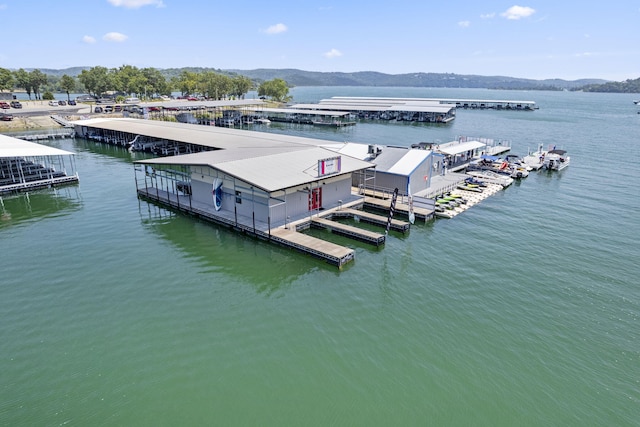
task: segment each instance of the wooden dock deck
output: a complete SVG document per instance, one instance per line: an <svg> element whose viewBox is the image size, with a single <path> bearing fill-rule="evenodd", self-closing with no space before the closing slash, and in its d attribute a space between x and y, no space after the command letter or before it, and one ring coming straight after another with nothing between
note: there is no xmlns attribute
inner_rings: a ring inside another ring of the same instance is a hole
<svg viewBox="0 0 640 427"><path fill-rule="evenodd" d="M364 206L370 208L388 212L391 204L391 199L384 199L368 196L365 199ZM434 218L434 210L417 207L414 206L414 212L415 218L426 222L428 220ZM408 217L409 213L409 207L407 203L396 202L395 209L395 213L404 215Z"/></svg>
<svg viewBox="0 0 640 427"><path fill-rule="evenodd" d="M362 210L345 208L333 212L332 217L338 217L357 218L362 222L384 227L386 227L388 221L387 217ZM409 231L411 223L393 218L391 222L390 229L404 233Z"/></svg>
<svg viewBox="0 0 640 427"><path fill-rule="evenodd" d="M311 225L318 228L325 228L337 234L344 235L351 238L378 246L385 243L385 235L345 224L327 219L323 218L313 218L311 221Z"/></svg>
<svg viewBox="0 0 640 427"><path fill-rule="evenodd" d="M281 244L281 245L293 248L301 252L306 253L325 260L331 264L341 267L348 262L355 258L355 250L298 232L292 229L277 228L271 230L271 240Z"/></svg>
<svg viewBox="0 0 640 427"><path fill-rule="evenodd" d="M235 217L222 211L215 211L212 207L189 200L188 196L177 196L155 188L138 188L138 195L142 197L196 216L214 223L235 229L246 233L316 257L340 268L349 262L355 259L355 250L346 247L298 232L297 227L304 228L304 221L296 225L290 224L290 228L276 227L269 229L267 224L258 224L256 228L250 218ZM361 232L369 232L357 229Z"/></svg>

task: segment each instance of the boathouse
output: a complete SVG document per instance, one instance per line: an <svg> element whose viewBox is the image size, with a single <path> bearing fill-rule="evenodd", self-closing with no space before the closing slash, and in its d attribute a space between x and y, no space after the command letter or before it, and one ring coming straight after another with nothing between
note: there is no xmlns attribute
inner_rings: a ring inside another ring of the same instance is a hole
<svg viewBox="0 0 640 427"><path fill-rule="evenodd" d="M335 232L379 246L385 242L385 235L329 220L334 216L353 215L348 209L363 207L365 196L352 188L352 174L366 169L374 170L375 164L361 159L341 154L324 147L336 142L291 136L207 126L195 126L183 123L130 119L102 119L74 121L77 135L103 142L133 146L143 141L172 148L164 156L133 162L137 191L139 196L188 213L313 255L333 264L341 266L355 257L355 250L296 232L311 227L328 228ZM396 220L395 226L405 231L409 225L399 225Z"/></svg>
<svg viewBox="0 0 640 427"><path fill-rule="evenodd" d="M78 175L75 169L75 163L73 157L74 153L64 150L15 138L5 135L0 135L0 193L7 193L23 191L78 182Z"/></svg>

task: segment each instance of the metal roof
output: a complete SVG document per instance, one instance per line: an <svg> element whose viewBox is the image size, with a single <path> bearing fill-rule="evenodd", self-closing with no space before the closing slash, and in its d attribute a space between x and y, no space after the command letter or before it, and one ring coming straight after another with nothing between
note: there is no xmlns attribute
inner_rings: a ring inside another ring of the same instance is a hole
<svg viewBox="0 0 640 427"><path fill-rule="evenodd" d="M141 102L130 105L137 105L141 107L161 107L166 108L191 109L211 108L234 107L243 107L261 105L266 103L260 99L241 99L239 100L226 100L206 101L208 100L198 101L180 100Z"/></svg>
<svg viewBox="0 0 640 427"><path fill-rule="evenodd" d="M446 154L453 155L476 149L477 148L484 147L487 145L478 141L468 141L464 142L455 142L445 145L441 145L437 150Z"/></svg>
<svg viewBox="0 0 640 427"><path fill-rule="evenodd" d="M432 101L422 101L414 99L398 100L389 100L382 98L369 99L353 98L342 98L340 99L333 98L321 100L318 104L296 104L291 107L300 109L325 110L373 111L379 112L390 111L422 112L443 113L447 113L455 109L455 105L446 104L442 104Z"/></svg>
<svg viewBox="0 0 640 427"><path fill-rule="evenodd" d="M74 155L74 153L67 151L23 140L0 134L0 158L19 157L46 156L69 155Z"/></svg>
<svg viewBox="0 0 640 427"><path fill-rule="evenodd" d="M240 179L267 192L273 192L318 181L325 177L318 176L318 160L335 157L336 153L325 148L309 146L300 146L293 150L289 147L270 147L248 150L227 150L213 151L177 156L151 159L135 162L144 164L183 165L197 165L208 166ZM348 174L360 170L370 168L373 164L347 156L341 156L341 172L326 177Z"/></svg>
<svg viewBox="0 0 640 427"><path fill-rule="evenodd" d="M396 174L409 176L412 172L430 156L432 152L428 150L414 149L394 147L386 147L373 162L377 165L376 170L382 172L387 172Z"/></svg>
<svg viewBox="0 0 640 427"><path fill-rule="evenodd" d="M344 116L350 114L348 111L311 111L308 109L282 108L263 108L259 107L252 110L258 113L274 113L297 114L315 115L332 116Z"/></svg>
<svg viewBox="0 0 640 427"><path fill-rule="evenodd" d="M198 165L209 166L232 176L236 177L268 192L276 191L321 180L317 173L318 160L337 157L336 152L322 147L320 145L335 145L335 141L323 140L294 136L208 126L200 126L182 123L135 119L100 118L72 122L76 126L84 126L143 135L168 140L203 145L217 150L191 154L142 160L135 163L148 164L179 165ZM342 155L340 175L376 166L371 163L344 155Z"/></svg>
<svg viewBox="0 0 640 427"><path fill-rule="evenodd" d="M195 144L218 149L247 148L256 148L275 145L282 146L312 145L316 146L336 142L294 136L210 126L198 126L191 124L151 120L116 118L97 118L72 122L76 126L83 126L143 135L155 138Z"/></svg>

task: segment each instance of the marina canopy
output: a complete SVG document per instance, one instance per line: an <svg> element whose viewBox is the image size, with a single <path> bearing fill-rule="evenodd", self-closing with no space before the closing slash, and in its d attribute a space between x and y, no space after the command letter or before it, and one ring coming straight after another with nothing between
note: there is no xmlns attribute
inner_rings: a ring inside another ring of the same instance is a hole
<svg viewBox="0 0 640 427"><path fill-rule="evenodd" d="M176 165L190 166L194 165L209 166L249 183L257 188L270 192L276 191L299 185L303 185L323 179L318 172L318 160L337 158L339 154L323 146L336 146L336 141L323 140L286 135L209 126L198 126L182 123L135 119L101 118L77 121L73 123L76 128L100 129L150 137L166 140L205 146L214 149L210 151L137 161L141 164ZM340 158L340 171L334 175L350 174L355 171L375 167L372 163L343 154Z"/></svg>
<svg viewBox="0 0 640 427"><path fill-rule="evenodd" d="M291 108L304 109L328 110L368 111L373 112L383 112L387 111L402 112L441 113L447 113L454 109L454 105L444 105L436 101L418 98L380 98L358 97L334 97L322 100L317 104L296 104Z"/></svg>
<svg viewBox="0 0 640 427"><path fill-rule="evenodd" d="M458 154L474 150L478 148L484 147L487 145L478 141L467 141L465 142L456 142L445 145L441 145L438 151L439 151L445 154L452 155Z"/></svg>
<svg viewBox="0 0 640 427"><path fill-rule="evenodd" d="M0 134L0 158L23 157L47 156L70 155L74 155L74 153L67 151L23 140Z"/></svg>
<svg viewBox="0 0 640 427"><path fill-rule="evenodd" d="M348 111L311 111L308 109L282 108L256 108L255 113L295 114L316 115L320 116L324 116L341 117L350 114Z"/></svg>
<svg viewBox="0 0 640 427"><path fill-rule="evenodd" d="M149 102L141 102L134 104L143 107L154 107L171 108L184 109L188 110L193 109L219 108L244 107L260 105L265 105L264 101L260 99L242 99L240 100L231 100L199 101L177 100L155 102L157 101Z"/></svg>
<svg viewBox="0 0 640 427"><path fill-rule="evenodd" d="M335 144L335 141L331 141L285 135L212 126L196 126L184 123L122 118L98 118L94 119L82 120L73 122L74 126L108 130L115 132L123 132L134 135L140 135L159 139L199 145L215 149L253 148L283 146L295 147L300 145L315 146L330 144Z"/></svg>

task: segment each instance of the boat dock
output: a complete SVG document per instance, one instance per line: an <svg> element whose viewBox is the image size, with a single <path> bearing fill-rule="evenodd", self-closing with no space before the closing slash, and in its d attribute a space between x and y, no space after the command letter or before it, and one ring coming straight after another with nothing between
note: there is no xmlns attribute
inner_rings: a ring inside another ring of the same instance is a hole
<svg viewBox="0 0 640 427"><path fill-rule="evenodd" d="M332 217L342 218L341 217L353 218L366 223L383 227L387 226L388 219L386 217L361 210L346 208L344 209L340 209L333 212ZM408 222L392 218L390 225L390 229L403 233L409 232L410 225Z"/></svg>
<svg viewBox="0 0 640 427"><path fill-rule="evenodd" d="M45 132L47 133L37 132L30 133L12 134L8 134L8 135L18 139L29 141L48 140L62 138L72 138L75 134L75 130L72 128L63 128L61 129L50 129Z"/></svg>
<svg viewBox="0 0 640 427"><path fill-rule="evenodd" d="M283 246L290 247L304 253L310 254L318 258L326 260L329 263L341 267L355 258L355 250L323 240L297 231L292 229L280 228L271 230L270 240L271 240Z"/></svg>
<svg viewBox="0 0 640 427"><path fill-rule="evenodd" d="M362 201L352 203L347 207L342 206L332 209L327 209L323 213L301 218L284 225L272 227L268 224L254 221L250 218L243 218L227 214L223 211L214 211L211 207L191 200L188 196L169 193L152 187L147 188L138 188L138 196L165 205L214 223L232 228L246 233L316 257L336 266L341 267L355 258L355 250L302 233L301 231L313 227L326 228L335 233L360 241L379 246L385 243L386 238L384 234L369 231L328 219L334 216L338 217L356 214L363 215L362 211L351 209L355 206L362 205ZM403 226L401 221L396 221L395 225L396 229L408 229L408 225ZM368 216L373 218L373 213Z"/></svg>
<svg viewBox="0 0 640 427"><path fill-rule="evenodd" d="M383 234L373 232L338 222L323 218L313 218L311 221L311 227L322 228L332 231L331 232L345 236L377 246L384 244L385 240L385 235Z"/></svg>
<svg viewBox="0 0 640 427"><path fill-rule="evenodd" d="M435 213L436 217L450 219L465 211L489 197L504 189L500 184L487 184L487 186L482 188L482 192L471 191L460 189L453 190L451 193L462 196L466 203L463 203L456 207L442 211L436 211Z"/></svg>

